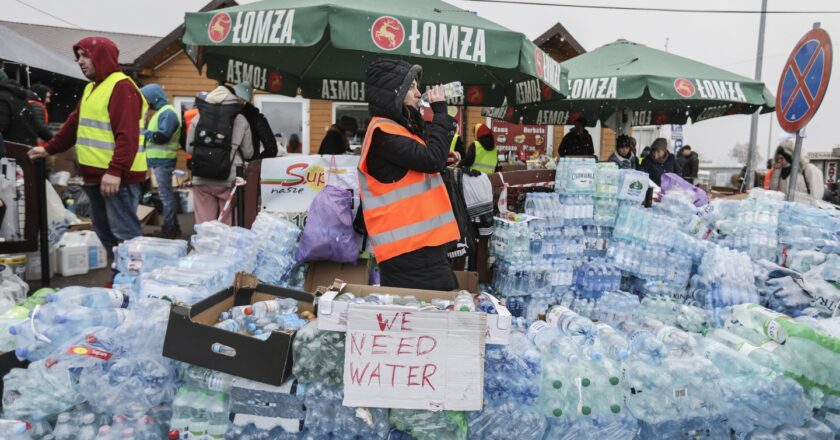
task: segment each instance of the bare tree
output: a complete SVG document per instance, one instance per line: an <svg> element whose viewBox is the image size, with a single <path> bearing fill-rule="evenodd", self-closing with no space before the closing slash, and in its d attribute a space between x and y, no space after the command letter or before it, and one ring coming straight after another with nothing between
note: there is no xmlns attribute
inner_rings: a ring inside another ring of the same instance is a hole
<svg viewBox="0 0 840 440"><path fill-rule="evenodd" d="M748 155L749 143L736 143L734 147L731 149L729 154L732 158L736 159L739 164L745 165L747 161ZM761 149L757 146L755 154L753 158L753 169L764 169L762 168L758 168L763 161L763 157L759 151Z"/></svg>

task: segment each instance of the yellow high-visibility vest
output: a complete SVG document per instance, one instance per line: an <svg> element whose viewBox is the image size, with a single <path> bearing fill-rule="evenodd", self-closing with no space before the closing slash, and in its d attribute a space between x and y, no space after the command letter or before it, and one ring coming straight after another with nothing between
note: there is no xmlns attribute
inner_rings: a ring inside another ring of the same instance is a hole
<svg viewBox="0 0 840 440"><path fill-rule="evenodd" d="M138 139L138 150L130 169L133 172L143 172L147 170L146 157L143 146L144 138L142 133L143 123L142 116L148 111L148 105L136 85L128 76L121 72L114 72L94 88L94 83L89 83L84 90L80 106L76 145L76 155L80 165L103 169L107 169L113 157L115 146L115 139L111 124L108 107L113 90L116 84L123 79L128 79L137 90L142 103L141 116L138 120L140 131Z"/></svg>
<svg viewBox="0 0 840 440"><path fill-rule="evenodd" d="M158 131L159 118L161 114L168 110L173 112L176 116L178 121L178 128L173 132L169 141L163 144L157 144L150 141L146 141L145 150L148 159L177 159L178 150L180 146L179 141L181 129L181 118L174 106L170 104L166 104L155 112L148 124L148 130L154 132Z"/></svg>
<svg viewBox="0 0 840 440"><path fill-rule="evenodd" d="M495 169L498 163L498 151L496 147L489 151L484 148L477 139L475 142L475 159L473 164L470 168L473 170L479 171L487 174L491 174L495 172Z"/></svg>

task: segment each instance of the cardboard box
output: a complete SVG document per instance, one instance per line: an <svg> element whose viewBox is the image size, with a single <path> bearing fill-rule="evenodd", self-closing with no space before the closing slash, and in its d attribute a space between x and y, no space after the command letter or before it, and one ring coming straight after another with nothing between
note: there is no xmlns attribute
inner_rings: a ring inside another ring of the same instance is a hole
<svg viewBox="0 0 840 440"><path fill-rule="evenodd" d="M264 341L247 335L229 332L215 327L221 313L234 306L252 304L259 301L269 300L279 297L299 300L298 309L314 312L314 296L309 293L262 284L252 274L238 273L233 286L191 306L180 303L172 304L163 349L163 355L170 358L237 376L273 385L281 385L292 372L292 343L295 331L275 331ZM235 350L234 357L213 352L210 347L217 342Z"/></svg>
<svg viewBox="0 0 840 440"><path fill-rule="evenodd" d="M368 260L357 260L357 264L339 263L328 261L313 262L309 264L309 268L304 286L305 291L315 293L320 286L332 286L336 278L343 280L348 283L353 284L368 284Z"/></svg>
<svg viewBox="0 0 840 440"><path fill-rule="evenodd" d="M137 217L141 224L144 225L148 224L152 217L155 212L155 208L150 206L142 205L138 205L137 210Z"/></svg>
<svg viewBox="0 0 840 440"><path fill-rule="evenodd" d="M320 330L339 331L346 331L349 302L335 301L336 296L345 292L351 292L355 295L364 297L374 293L381 293L401 295L412 295L418 299L428 301L438 298L451 300L455 295L451 292L373 286L357 284L348 284L341 280L335 280L333 285L327 288L321 288L315 293L318 298L318 325ZM489 295L496 308L498 314L487 314L486 325L485 344L506 345L509 341L512 316L506 307L495 297ZM405 310L403 306L378 306L385 311L398 310ZM470 280L474 277L469 275L463 275L464 280ZM474 274L477 285L477 274L468 272L461 272L461 274Z"/></svg>
<svg viewBox="0 0 840 440"><path fill-rule="evenodd" d="M91 220L84 218L80 218L81 222L80 223L68 225L67 232L79 231L91 230L93 229Z"/></svg>

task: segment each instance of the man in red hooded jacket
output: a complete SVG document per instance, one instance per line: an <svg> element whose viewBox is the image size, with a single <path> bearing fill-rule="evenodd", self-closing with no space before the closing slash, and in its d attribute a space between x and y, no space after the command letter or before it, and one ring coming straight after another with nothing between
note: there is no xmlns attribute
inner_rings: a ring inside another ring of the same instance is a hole
<svg viewBox="0 0 840 440"><path fill-rule="evenodd" d="M32 148L28 154L32 160L68 150L75 145L77 158L85 184L84 189L91 202L92 221L95 231L105 247L109 250L121 241L142 235L142 229L136 215L142 183L146 180L146 161L141 142L142 117L147 106L136 84L121 71L118 62L119 49L111 40L99 36L83 38L72 48L83 74L90 80L79 103L66 122L46 146Z"/></svg>

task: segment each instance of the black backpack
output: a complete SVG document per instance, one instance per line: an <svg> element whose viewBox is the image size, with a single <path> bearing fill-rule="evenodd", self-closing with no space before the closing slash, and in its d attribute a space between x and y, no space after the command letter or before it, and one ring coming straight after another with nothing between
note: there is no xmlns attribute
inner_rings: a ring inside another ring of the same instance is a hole
<svg viewBox="0 0 840 440"><path fill-rule="evenodd" d="M193 175L209 179L226 180L230 175L232 163L231 151L234 120L242 108L242 104L211 104L197 98L196 103L199 109L198 123L195 129L192 158L188 165Z"/></svg>

